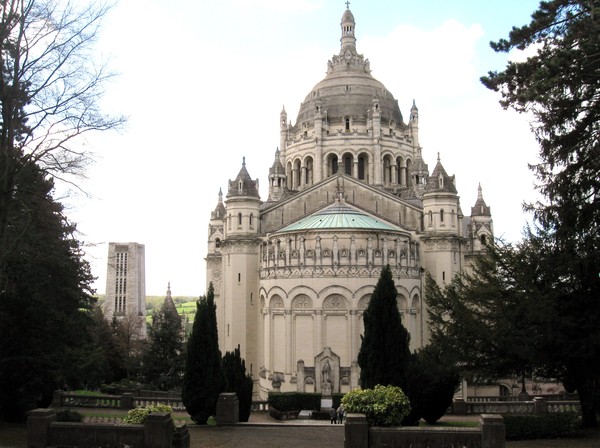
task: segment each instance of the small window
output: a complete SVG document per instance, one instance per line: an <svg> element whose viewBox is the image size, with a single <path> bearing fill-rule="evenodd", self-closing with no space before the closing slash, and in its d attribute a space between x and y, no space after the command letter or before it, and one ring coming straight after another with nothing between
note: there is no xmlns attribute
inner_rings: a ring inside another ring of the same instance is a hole
<svg viewBox="0 0 600 448"><path fill-rule="evenodd" d="M218 237L215 241L215 246L216 248L220 248L221 246L221 241Z"/></svg>
<svg viewBox="0 0 600 448"><path fill-rule="evenodd" d="M238 225L242 225L242 213L238 213Z"/></svg>
<svg viewBox="0 0 600 448"><path fill-rule="evenodd" d="M440 222L443 223L444 221L444 210L442 210L444 209L440 210Z"/></svg>
<svg viewBox="0 0 600 448"><path fill-rule="evenodd" d="M253 214L250 214L249 219L249 224L251 228L253 225Z"/></svg>
<svg viewBox="0 0 600 448"><path fill-rule="evenodd" d="M486 235L481 235L480 238L481 244L485 245L487 241L486 239Z"/></svg>
<svg viewBox="0 0 600 448"><path fill-rule="evenodd" d="M238 273L238 282L241 282L241 273Z"/></svg>
<svg viewBox="0 0 600 448"><path fill-rule="evenodd" d="M350 119L349 117L345 117L345 129L346 131L350 131Z"/></svg>

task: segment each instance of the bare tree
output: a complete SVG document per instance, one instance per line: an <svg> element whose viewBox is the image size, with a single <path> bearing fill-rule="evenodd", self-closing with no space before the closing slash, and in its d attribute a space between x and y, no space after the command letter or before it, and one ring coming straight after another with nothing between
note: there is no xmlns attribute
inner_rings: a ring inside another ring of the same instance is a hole
<svg viewBox="0 0 600 448"><path fill-rule="evenodd" d="M6 255L16 248L19 234L26 231L27 215L32 213L25 200L16 200L15 190L27 191L28 185L20 176L23 166L34 164L49 178L70 182L70 175L80 174L90 160L90 154L83 149L81 138L86 133L111 129L122 125L124 118L104 115L99 106L105 83L112 75L104 64L97 61L94 52L94 45L98 36L100 24L110 8L107 4L93 2L78 8L69 0L0 0L0 100L1 104L0 157L0 292L2 292Z"/></svg>

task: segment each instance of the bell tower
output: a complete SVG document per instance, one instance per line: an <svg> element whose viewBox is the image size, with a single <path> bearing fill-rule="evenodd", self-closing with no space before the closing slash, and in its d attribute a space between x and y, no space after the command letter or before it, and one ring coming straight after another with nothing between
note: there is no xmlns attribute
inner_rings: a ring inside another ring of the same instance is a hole
<svg viewBox="0 0 600 448"><path fill-rule="evenodd" d="M219 338L219 344L222 352L234 350L239 344L241 357L245 359L248 371L256 380L258 349L257 339L259 310L258 289L258 268L260 240L260 228L259 211L260 203L258 179L252 180L247 170L244 157L241 169L235 179L229 181L228 190L225 201L226 213L224 229L225 237L222 243L222 268L223 274L221 292L222 299L217 305L217 314Z"/></svg>

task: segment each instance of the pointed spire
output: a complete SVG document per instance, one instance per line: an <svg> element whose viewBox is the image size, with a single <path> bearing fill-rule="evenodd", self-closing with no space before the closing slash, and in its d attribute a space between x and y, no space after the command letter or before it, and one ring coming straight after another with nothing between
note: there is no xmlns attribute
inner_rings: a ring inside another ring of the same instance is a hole
<svg viewBox="0 0 600 448"><path fill-rule="evenodd" d="M170 281L169 283L168 281L168 286L167 290L166 297L170 299L172 298L171 293Z"/></svg>
<svg viewBox="0 0 600 448"><path fill-rule="evenodd" d="M471 209L471 216L491 216L491 207L488 206L483 198L482 189L480 182L478 188L478 195L477 200L475 204Z"/></svg>
<svg viewBox="0 0 600 448"><path fill-rule="evenodd" d="M218 201L218 202L215 208L211 214L211 219L222 219L226 216L226 211L225 207L223 203L223 194L221 188L219 188ZM169 287L170 289L170 285L169 283Z"/></svg>

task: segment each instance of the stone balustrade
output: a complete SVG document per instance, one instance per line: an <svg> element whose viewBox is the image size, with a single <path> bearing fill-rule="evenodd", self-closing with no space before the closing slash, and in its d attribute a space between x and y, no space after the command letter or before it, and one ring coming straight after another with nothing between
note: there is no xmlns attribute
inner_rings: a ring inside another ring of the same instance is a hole
<svg viewBox="0 0 600 448"><path fill-rule="evenodd" d="M452 411L453 415L480 414L538 414L558 412L581 412L580 402L575 400L562 400L552 399L550 400L545 397L535 397L530 401L499 400L495 401L487 400L472 400L469 398L466 402L461 399L455 399L453 404ZM476 397L480 399L485 397Z"/></svg>

